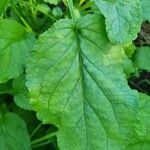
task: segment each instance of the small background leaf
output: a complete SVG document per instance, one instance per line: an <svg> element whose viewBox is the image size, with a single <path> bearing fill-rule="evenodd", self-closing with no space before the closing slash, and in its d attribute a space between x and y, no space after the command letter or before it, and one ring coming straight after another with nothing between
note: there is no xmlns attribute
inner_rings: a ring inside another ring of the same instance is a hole
<svg viewBox="0 0 150 150"><path fill-rule="evenodd" d="M12 78L16 78L22 73L25 68L25 65L28 57L34 45L35 40L34 39L33 35L30 34L25 31L24 27L19 24L15 21L4 19L6 20L0 20L0 83L6 82L7 80Z"/></svg>
<svg viewBox="0 0 150 150"><path fill-rule="evenodd" d="M7 113L7 114L3 116L0 113L0 149L3 150L31 150L30 144L30 140L28 132L26 126L25 122L17 115L13 113Z"/></svg>
<svg viewBox="0 0 150 150"><path fill-rule="evenodd" d="M17 105L21 108L25 109L26 110L32 110L31 105L29 103L29 94L28 90L25 85L26 80L25 79L25 75L21 75L20 77L14 80L13 85L13 90L15 95L14 96L14 100Z"/></svg>
<svg viewBox="0 0 150 150"><path fill-rule="evenodd" d="M0 0L0 15L1 15L6 7L9 3L9 0Z"/></svg>
<svg viewBox="0 0 150 150"><path fill-rule="evenodd" d="M144 70L150 71L150 64L149 66L150 62L150 47L140 47L138 48L137 48L136 52L135 50L134 62L137 67Z"/></svg>

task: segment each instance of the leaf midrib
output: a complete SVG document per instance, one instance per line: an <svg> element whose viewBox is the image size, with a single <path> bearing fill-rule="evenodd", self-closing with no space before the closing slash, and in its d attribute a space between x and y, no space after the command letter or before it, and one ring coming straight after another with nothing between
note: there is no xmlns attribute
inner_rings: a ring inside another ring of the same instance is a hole
<svg viewBox="0 0 150 150"><path fill-rule="evenodd" d="M88 144L87 138L88 140L87 136L87 132L86 119L84 111L85 110L84 106L85 108L85 103L87 103L91 108L94 112L95 114L98 118L100 122L101 122L101 121L97 113L92 106L87 100L84 95L85 92L86 94L84 84L85 81L84 72L83 70L85 69L92 79L104 94L107 99L108 99L110 103L111 105L111 103L108 97L105 93L97 84L95 80L91 75L86 67L83 62L84 53L82 52L80 44L81 43L80 40L80 36L83 37L85 37L81 34L76 32L75 34L76 36L77 45L77 49L78 53L79 61L81 77L82 88L83 104L83 112L85 124L86 130L86 144L87 142ZM102 128L106 131L105 132L106 134L107 137L108 135L108 134L106 130L105 129L105 127ZM106 141L107 143L107 150L108 148L108 137ZM117 118L115 115L114 109L112 107L114 114L114 116ZM94 43L93 42L93 41L90 40L90 42ZM86 145L86 150L87 150L87 144ZM102 50L99 46L97 47L100 48ZM103 53L105 53L104 50ZM119 126L118 122L117 123ZM87 40L89 40L88 38Z"/></svg>
<svg viewBox="0 0 150 150"><path fill-rule="evenodd" d="M81 49L80 42L79 33L77 33L81 30L78 29L76 31L75 29L75 34L77 46L78 56L79 61L79 65L81 77L81 81L82 85L81 83L82 91L83 100L84 99L86 100L84 94L84 76L83 65L84 67L83 63L82 50ZM87 150L88 141L87 140L88 139L87 136L87 124L86 126L87 122L86 124L85 110L84 112L85 108L85 102L83 101L83 113L85 125L85 131L86 129L85 135L86 139L85 148L85 150Z"/></svg>

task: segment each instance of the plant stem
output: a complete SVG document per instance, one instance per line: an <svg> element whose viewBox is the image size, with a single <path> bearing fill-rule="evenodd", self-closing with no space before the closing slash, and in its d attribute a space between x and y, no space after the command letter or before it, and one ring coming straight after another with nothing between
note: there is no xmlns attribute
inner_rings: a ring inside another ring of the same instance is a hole
<svg viewBox="0 0 150 150"><path fill-rule="evenodd" d="M56 21L58 20L55 18L50 14L48 16L48 17L53 20Z"/></svg>
<svg viewBox="0 0 150 150"><path fill-rule="evenodd" d="M37 23L36 20L36 16L35 5L35 1L31 0L29 0L29 2L30 6L29 4L30 8L33 18L35 22L36 23Z"/></svg>
<svg viewBox="0 0 150 150"><path fill-rule="evenodd" d="M39 129L41 127L42 123L40 123L31 134L30 138L32 138Z"/></svg>
<svg viewBox="0 0 150 150"><path fill-rule="evenodd" d="M42 142L51 138L55 136L56 136L57 132L56 130L55 132L53 132L38 139L33 140L31 143L31 145L34 145L38 143Z"/></svg>
<svg viewBox="0 0 150 150"><path fill-rule="evenodd" d="M33 30L32 29L25 20L19 13L15 7L12 7L15 12L20 19L26 27L28 31L33 33Z"/></svg>
<svg viewBox="0 0 150 150"><path fill-rule="evenodd" d="M58 20L51 15L52 14L47 14L43 11L41 10L37 10L39 11L51 19L55 21L56 21Z"/></svg>
<svg viewBox="0 0 150 150"><path fill-rule="evenodd" d="M13 90L9 89L11 90L1 91L0 90L0 95L3 94L8 94L13 95L14 94Z"/></svg>
<svg viewBox="0 0 150 150"><path fill-rule="evenodd" d="M67 0L68 5L71 15L71 16L74 20L75 21L76 21L76 17L74 9L73 2L72 0Z"/></svg>
<svg viewBox="0 0 150 150"><path fill-rule="evenodd" d="M83 10L87 8L90 8L93 4L94 3L90 1L85 4L86 5L80 6L79 10Z"/></svg>
<svg viewBox="0 0 150 150"><path fill-rule="evenodd" d="M41 143L36 144L32 146L33 150L35 148L41 147L45 145L49 144L53 142L53 140L48 140L48 141Z"/></svg>
<svg viewBox="0 0 150 150"><path fill-rule="evenodd" d="M9 85L5 84L0 84L0 95L3 94L7 94L14 95L14 91L13 88L9 87Z"/></svg>

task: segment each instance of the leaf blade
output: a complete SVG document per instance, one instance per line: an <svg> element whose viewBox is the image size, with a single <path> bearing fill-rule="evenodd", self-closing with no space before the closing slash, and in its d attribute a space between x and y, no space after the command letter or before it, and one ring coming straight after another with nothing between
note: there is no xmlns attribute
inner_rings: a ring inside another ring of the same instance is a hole
<svg viewBox="0 0 150 150"><path fill-rule="evenodd" d="M0 139L0 143L1 143L0 147L1 149L14 150L18 150L22 149L27 150L31 150L30 143L29 135L28 134L25 123L19 116L13 113L8 113L4 116L0 115L0 133L1 131Z"/></svg>
<svg viewBox="0 0 150 150"><path fill-rule="evenodd" d="M33 35L26 33L25 29L19 24L16 22L11 20L3 19L5 20L0 20L0 66L1 64L0 71L0 83L3 83L9 80L9 79L16 78L22 73L25 67L26 62L29 55L34 45L35 40L34 39Z"/></svg>
<svg viewBox="0 0 150 150"><path fill-rule="evenodd" d="M20 78L15 79L13 82L14 99L14 100L16 104L17 105L21 108L27 110L32 110L31 105L29 103L29 93L27 87L25 85L26 79L25 81L25 76L24 74L20 76L18 77Z"/></svg>
<svg viewBox="0 0 150 150"><path fill-rule="evenodd" d="M113 149L118 150L123 148L128 137L124 136L132 132L132 125L134 124L135 118L134 114L138 105L138 97L136 93L129 89L123 70L121 65L124 57L124 50L119 46L113 46L110 44L105 31L104 18L99 15L91 15L82 18L76 22L68 19L62 20L58 22L49 30L40 37L37 45L33 52L27 68L27 86L29 89L31 96L30 102L32 103L33 109L38 112L38 117L46 123L52 123L57 126L59 130L58 135L58 140L60 148L65 150L74 149L74 150L93 149L97 150L102 149ZM118 127L120 123L122 127ZM115 75L111 74L115 72Z"/></svg>
<svg viewBox="0 0 150 150"><path fill-rule="evenodd" d="M150 9L149 11L150 5L150 1L146 0L141 0L142 12L143 16L143 20L146 20L150 21L150 14L149 16L150 13Z"/></svg>
<svg viewBox="0 0 150 150"><path fill-rule="evenodd" d="M144 70L150 71L150 66L147 64L149 64L150 54L150 48L148 47L139 47L141 48L137 48L137 50L135 52L134 58L134 62L136 66L137 67Z"/></svg>

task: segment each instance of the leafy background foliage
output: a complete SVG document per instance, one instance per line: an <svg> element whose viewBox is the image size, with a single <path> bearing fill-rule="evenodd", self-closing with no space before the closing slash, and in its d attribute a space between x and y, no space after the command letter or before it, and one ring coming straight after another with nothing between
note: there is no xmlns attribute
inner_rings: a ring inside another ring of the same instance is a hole
<svg viewBox="0 0 150 150"><path fill-rule="evenodd" d="M148 118L150 117L150 70L149 66L150 50L150 21L149 0L135 0L131 1L127 0L63 0L1 0L0 5L0 150L19 150L45 150L49 149L56 150L106 150L150 150L150 133L149 128L150 122Z"/></svg>
<svg viewBox="0 0 150 150"><path fill-rule="evenodd" d="M19 150L22 149L27 150L31 149L30 146L30 141L26 126L25 122L18 116L16 114L12 113L7 113L7 114L3 116L1 114L0 119L0 134L1 132L0 139L1 144L0 148L3 149Z"/></svg>

